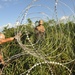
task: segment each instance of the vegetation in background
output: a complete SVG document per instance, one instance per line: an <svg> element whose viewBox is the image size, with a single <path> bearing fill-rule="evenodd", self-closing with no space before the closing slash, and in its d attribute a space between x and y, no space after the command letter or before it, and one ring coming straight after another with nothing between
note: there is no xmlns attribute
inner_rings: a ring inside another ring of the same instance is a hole
<svg viewBox="0 0 75 75"><path fill-rule="evenodd" d="M75 59L75 23L71 22L68 22L64 24L65 23L61 23L57 25L56 24L54 20L50 20L46 22L44 20L44 25L46 29L45 35L45 39L41 40L35 44L34 45L34 51L38 53L37 55L39 55L39 58L38 58L35 57L29 54L25 54L16 59L12 60L9 62L7 64L4 68L3 73L3 75L19 75L23 73L24 73L23 75L27 74L23 72L25 72L29 69L35 64L41 62L43 62L45 60L54 62L65 63L70 62L71 61L74 59ZM32 22L29 18L28 20L28 24L26 25L22 25L17 28L12 28L4 27L3 31L2 31L6 36L6 38L11 37L12 37L16 34L14 34L14 30L19 30L20 32L20 29L22 33L21 40L23 45L28 45L31 43L28 40L27 36L25 31L27 31L30 39L33 44L35 40L36 35L35 37L34 27L30 26L32 25ZM29 75L52 75L51 70L53 71L53 75L69 75L69 72L63 67L58 65L50 64L42 64L38 66L37 66L31 71ZM18 40L14 40L14 41L3 44L2 43L2 48L1 48L3 53L4 59L5 61L12 57L13 56L19 53L22 53L24 51L20 46L17 41ZM66 65L66 64L64 65L66 66L70 69L72 70L72 75L75 75L75 61L74 61L70 63ZM33 48L32 46L28 46L28 47L31 51ZM44 59L40 59L41 55ZM53 25L49 25L52 23L53 23Z"/></svg>

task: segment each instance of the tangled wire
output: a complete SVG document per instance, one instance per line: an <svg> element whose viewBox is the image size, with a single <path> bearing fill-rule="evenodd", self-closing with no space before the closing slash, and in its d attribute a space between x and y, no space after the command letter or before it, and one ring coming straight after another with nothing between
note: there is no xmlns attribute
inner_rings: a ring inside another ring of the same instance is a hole
<svg viewBox="0 0 75 75"><path fill-rule="evenodd" d="M38 3L42 0L31 0L33 1L29 3L27 7L23 10L21 14L18 18L15 25L16 25L16 29L14 29L15 35L19 33L19 31L22 35L23 36L19 36L16 38L18 43L20 47L21 48L23 49L21 53L11 56L8 60L5 61L6 63L10 61L18 58L27 54L28 54L38 59L39 61L40 62L36 62L31 68L24 72L19 75L26 75L24 74L28 75L32 73L30 72L33 72L34 68L38 67L36 66L41 66L46 65L48 69L48 73L51 75L56 75L55 70L57 67L61 67L59 69L62 67L63 70L66 71L67 75L71 75L72 73L72 69L71 69L66 65L72 64L70 63L75 62L75 58L74 60L75 54L72 59L66 60L66 58L64 58L66 56L65 53L72 52L71 45L73 44L72 40L71 35L72 30L70 32L70 25L68 23L69 21L73 21L75 17L75 14L72 8L71 8L65 3L61 0L55 0L55 2L53 1L54 2L53 7L49 6L45 4L45 5L40 4ZM34 42L36 38L35 34L34 29L36 26L35 27L35 22L40 20L41 18L44 22L44 26L46 30L45 34L45 38L43 40L40 38L35 41L37 42ZM73 16L72 18L72 20L70 16L66 17L61 18L63 19L59 19L59 15L58 14L60 13L64 15L66 15L66 13L63 9L64 5L72 14L71 16ZM50 4L50 1L49 0L45 0L48 4L48 1ZM66 24L65 26L62 24ZM73 35L75 35L75 33L72 34ZM60 58L62 59L60 62ZM36 10L37 8L38 10L38 11ZM64 29L67 28L66 30ZM62 57L63 55L64 57ZM32 11L34 12L31 12ZM73 27L73 24L72 25Z"/></svg>

